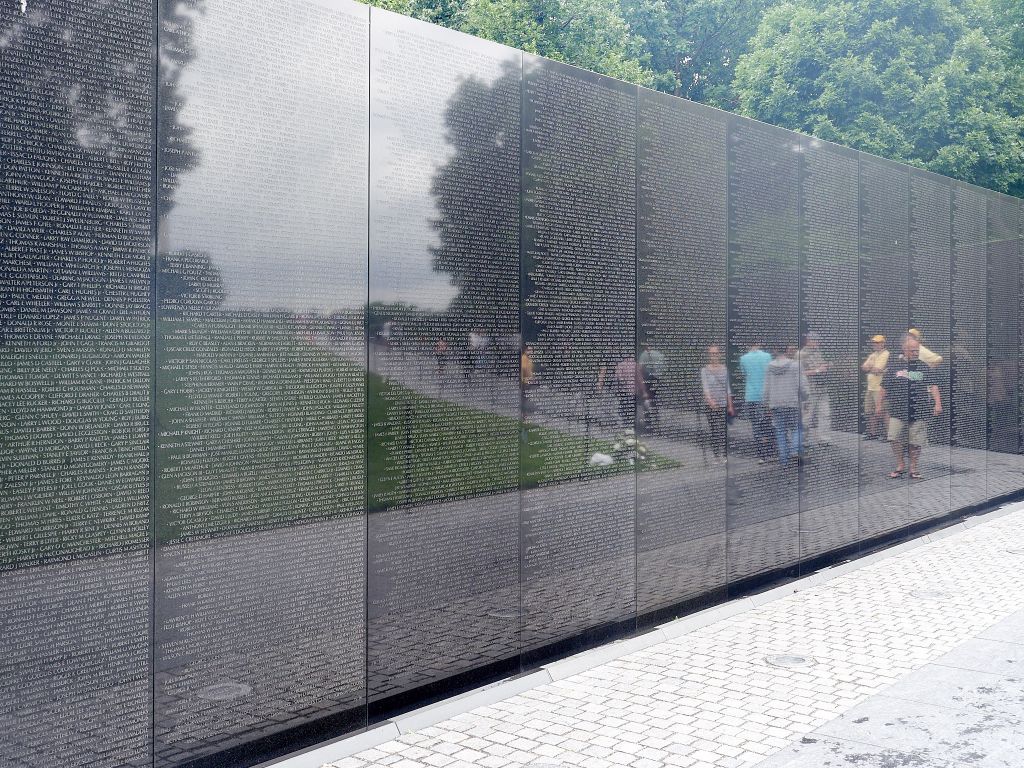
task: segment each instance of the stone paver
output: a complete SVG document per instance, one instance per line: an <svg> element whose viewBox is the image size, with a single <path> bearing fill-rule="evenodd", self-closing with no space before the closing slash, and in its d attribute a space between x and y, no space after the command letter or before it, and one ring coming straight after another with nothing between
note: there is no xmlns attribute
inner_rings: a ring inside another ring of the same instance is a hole
<svg viewBox="0 0 1024 768"><path fill-rule="evenodd" d="M1019 611L983 633L981 638L972 638L931 663L912 672L877 696L871 698L803 738L800 742L757 766L761 768L887 768L901 765L934 768L956 768L969 765L978 768L1017 768L1024 763L1024 636L1024 611Z"/></svg>
<svg viewBox="0 0 1024 768"><path fill-rule="evenodd" d="M893 710L911 713L938 733L950 711L937 692L926 701L915 700L920 681L910 674L943 658L947 704L959 671L978 669L979 659L991 661L980 674L1006 678L1008 667L1024 663L1024 657L1003 641L1024 623L1018 615L1001 627L997 624L1024 605L1024 555L1011 551L1024 548L1024 510L1024 505L1007 515L837 577L822 584L597 667L451 719L334 763L333 768L396 766L403 768L515 768L521 766L627 766L631 768L738 768L744 766L790 766L785 760L807 760L792 765L945 766L950 755L920 754L920 742L901 742L859 725L858 743L843 728L859 705L883 718ZM993 740L991 759L976 764L1002 766L1000 754L1023 747L1018 715L1000 710L993 700L991 712L974 708L959 713L958 728L967 734L963 755ZM764 660L773 654L802 655L814 660L808 667L776 667ZM1018 680L999 682L999 702L1020 694ZM853 754L861 763L838 761ZM991 643L1006 652L993 655ZM910 724L901 729L922 735Z"/></svg>

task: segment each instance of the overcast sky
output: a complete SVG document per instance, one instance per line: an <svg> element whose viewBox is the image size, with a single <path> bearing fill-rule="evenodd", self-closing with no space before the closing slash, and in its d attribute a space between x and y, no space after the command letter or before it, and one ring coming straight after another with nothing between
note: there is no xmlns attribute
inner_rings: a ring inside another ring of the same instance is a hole
<svg viewBox="0 0 1024 768"><path fill-rule="evenodd" d="M202 163L183 177L167 227L164 248L208 250L221 271L229 295L225 306L329 311L362 305L366 298L367 108L365 7L345 0L300 0L291 4L268 0L219 0L197 21L196 56L182 77L183 121L192 127ZM431 222L439 215L429 187L437 169L450 159L451 150L444 138L444 109L462 78L472 74L490 81L502 75L501 59L511 53L507 49L383 12L375 17L373 175L370 193L374 212L371 299L404 301L442 310L455 295L447 276L432 270L430 248L438 242Z"/></svg>

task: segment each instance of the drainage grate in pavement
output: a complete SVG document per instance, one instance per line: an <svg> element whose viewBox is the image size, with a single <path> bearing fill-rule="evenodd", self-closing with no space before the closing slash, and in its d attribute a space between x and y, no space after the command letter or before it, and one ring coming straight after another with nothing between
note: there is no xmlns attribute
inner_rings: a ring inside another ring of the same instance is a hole
<svg viewBox="0 0 1024 768"><path fill-rule="evenodd" d="M764 661L772 666L786 668L796 668L810 666L817 663L815 659L811 657L793 654L773 654L764 657Z"/></svg>
<svg viewBox="0 0 1024 768"><path fill-rule="evenodd" d="M209 685L199 690L198 697L205 700L217 702L228 701L243 697L248 695L253 691L250 686L238 683L230 682L226 682Z"/></svg>
<svg viewBox="0 0 1024 768"><path fill-rule="evenodd" d="M914 590L909 593L912 597L925 600L945 600L951 597L950 593L939 590Z"/></svg>

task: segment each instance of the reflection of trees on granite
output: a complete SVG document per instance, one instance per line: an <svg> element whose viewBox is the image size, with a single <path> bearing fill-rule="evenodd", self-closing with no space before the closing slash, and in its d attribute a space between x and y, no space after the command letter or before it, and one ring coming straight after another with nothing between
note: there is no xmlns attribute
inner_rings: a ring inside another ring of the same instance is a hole
<svg viewBox="0 0 1024 768"><path fill-rule="evenodd" d="M22 15L16 2L0 6L0 47L3 57L0 103L0 403L3 434L0 457L5 473L0 501L0 563L27 564L92 552L111 546L144 547L149 533L147 460L150 347L150 269L152 257L152 9L144 0L113 4L33 2ZM117 26L120 34L96 35L97 30Z"/></svg>
<svg viewBox="0 0 1024 768"><path fill-rule="evenodd" d="M179 83L186 66L195 58L196 52L193 42L196 22L205 10L206 0L190 0L186 1L160 0L159 75L158 101L162 108L158 110L158 134L160 142L160 182L158 200L158 214L165 217L174 206L174 193L181 175L197 167L199 163L199 154L192 140L193 129L180 121L180 108L184 103L179 91Z"/></svg>
<svg viewBox="0 0 1024 768"><path fill-rule="evenodd" d="M441 242L432 252L434 270L449 274L458 294L445 313L450 328L467 332L476 326L498 336L513 334L518 330L519 251L518 194L520 71L511 68L491 86L475 78L465 80L445 110L446 138L454 151L453 157L436 172L431 189L441 216L434 222Z"/></svg>
<svg viewBox="0 0 1024 768"><path fill-rule="evenodd" d="M0 405L0 614L5 630L0 637L0 753L4 766L76 765L84 759L97 768L152 765L151 608L149 413L151 402L151 271L153 255L153 3L148 0L58 2L31 0L22 15L19 2L0 3Z"/></svg>
<svg viewBox="0 0 1024 768"><path fill-rule="evenodd" d="M150 17L149 3L141 0L115 4L32 2L23 16L14 2L0 7L0 45L5 67L0 85L0 243L5 275L11 276L0 291L0 336L5 344L16 344L21 335L31 334L38 343L40 333L75 346L82 338L73 329L81 318L144 319L148 311L148 277L151 236L150 198L152 122L151 30L138 21ZM96 36L95 29L117 23L125 35Z"/></svg>

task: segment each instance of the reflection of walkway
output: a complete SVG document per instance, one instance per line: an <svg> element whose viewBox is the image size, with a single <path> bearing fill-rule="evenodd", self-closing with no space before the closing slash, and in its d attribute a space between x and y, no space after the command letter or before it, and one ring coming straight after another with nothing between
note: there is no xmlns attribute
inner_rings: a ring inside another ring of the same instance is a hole
<svg viewBox="0 0 1024 768"><path fill-rule="evenodd" d="M889 446L835 430L832 445L809 450L803 467L782 471L776 463L757 464L749 422L737 418L730 427L728 465L711 462L706 421L701 414L664 407L658 434L641 436L651 451L679 462L671 469L614 476L375 513L370 518L370 696L384 697L586 631L722 589L731 582L788 567L802 560L981 501L994 487L1024 487L1024 457L987 457L984 452L931 445L923 459L924 481L889 480L892 458ZM430 356L376 351L370 367L425 395L518 419L519 409L516 369L504 378L481 368L466 378L462 369L448 372L454 380L439 383ZM614 401L544 389L535 394L532 421L576 437L607 439L618 433Z"/></svg>
<svg viewBox="0 0 1024 768"><path fill-rule="evenodd" d="M156 767L167 768L360 705L365 693L364 563L365 516L347 518L160 547L157 560L156 625ZM4 768L37 768L64 765L61 755L88 756L90 768L153 767L151 732L154 714L151 627L154 612L151 552L147 550L95 557L0 573L0 761Z"/></svg>
<svg viewBox="0 0 1024 768"><path fill-rule="evenodd" d="M661 643L439 723L334 763L337 768L368 768L390 762L410 768L456 765L523 767L532 765L750 768L881 768L898 765L945 768L969 764L1016 767L1021 750L1022 689L1013 669L1024 660L1019 640L1021 614L1006 618L1024 602L1024 585L1017 576L1024 543L1024 509L845 574L803 591L686 633L685 627L665 625Z"/></svg>

